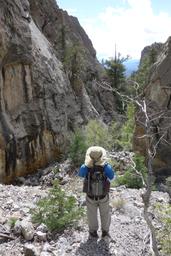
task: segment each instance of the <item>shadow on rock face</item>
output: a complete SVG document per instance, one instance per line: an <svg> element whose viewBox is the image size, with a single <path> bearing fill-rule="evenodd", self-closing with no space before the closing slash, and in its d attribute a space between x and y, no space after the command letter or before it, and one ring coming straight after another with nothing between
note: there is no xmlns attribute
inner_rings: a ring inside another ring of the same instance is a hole
<svg viewBox="0 0 171 256"><path fill-rule="evenodd" d="M80 245L77 250L75 254L77 256L84 256L82 255L90 256L94 255L103 256L113 256L115 255L111 252L110 251L109 245L110 241L109 239L101 239L101 240L94 238L88 238L86 242L80 244Z"/></svg>
<svg viewBox="0 0 171 256"><path fill-rule="evenodd" d="M170 199L169 203L171 203L171 168L167 167L163 168L161 168L155 171L154 174L156 187L158 191L167 192L169 195Z"/></svg>
<svg viewBox="0 0 171 256"><path fill-rule="evenodd" d="M171 176L171 168L168 168L167 167L158 169L154 172L155 180L156 184L165 183L166 179Z"/></svg>

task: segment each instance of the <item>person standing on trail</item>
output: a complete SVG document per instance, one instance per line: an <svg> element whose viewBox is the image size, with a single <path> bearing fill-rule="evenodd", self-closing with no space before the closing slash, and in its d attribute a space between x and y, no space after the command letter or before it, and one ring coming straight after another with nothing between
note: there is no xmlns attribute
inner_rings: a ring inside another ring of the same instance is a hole
<svg viewBox="0 0 171 256"><path fill-rule="evenodd" d="M107 163L106 152L104 148L97 146L93 146L88 148L85 158L85 163L81 165L78 176L84 177L83 192L87 193L86 194L86 198L87 214L89 230L89 235L93 237L98 238L98 233L97 233L99 225L98 224L98 219L97 214L98 208L100 213L102 237L109 236L109 230L111 219L111 213L109 203L109 198L110 180L114 179L115 174L113 169L111 165Z"/></svg>

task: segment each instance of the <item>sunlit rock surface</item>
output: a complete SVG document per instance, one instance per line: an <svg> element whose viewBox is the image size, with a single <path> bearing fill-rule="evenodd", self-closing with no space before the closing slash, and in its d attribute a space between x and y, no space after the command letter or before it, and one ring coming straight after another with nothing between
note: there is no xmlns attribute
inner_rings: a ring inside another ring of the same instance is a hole
<svg viewBox="0 0 171 256"><path fill-rule="evenodd" d="M59 159L60 153L64 152L68 132L85 123L90 119L103 115L107 112L112 116L114 109L114 100L111 94L101 100L103 93L96 86L94 80L99 77L102 69L95 56L95 51L89 38L79 24L78 20L59 9L55 1L0 0L0 182L8 183L17 175L24 175L34 171L38 168L43 167L55 159ZM85 71L81 78L77 80L78 88L74 87L64 69L62 62L63 54L59 32L61 29L61 23L65 18L69 31L66 40L70 44L76 41L80 41L83 47L88 53L85 62ZM111 98L110 104L109 97Z"/></svg>

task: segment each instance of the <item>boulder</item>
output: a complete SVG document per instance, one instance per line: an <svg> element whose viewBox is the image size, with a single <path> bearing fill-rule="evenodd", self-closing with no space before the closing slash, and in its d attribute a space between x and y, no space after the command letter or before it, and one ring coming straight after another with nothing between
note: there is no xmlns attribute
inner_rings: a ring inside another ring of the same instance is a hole
<svg viewBox="0 0 171 256"><path fill-rule="evenodd" d="M32 244L25 244L24 247L24 255L27 256L39 256L40 254L40 250L35 246Z"/></svg>
<svg viewBox="0 0 171 256"><path fill-rule="evenodd" d="M14 226L14 232L17 234L22 234L25 240L29 241L33 239L35 231L33 225L30 221L24 220L21 221L17 220Z"/></svg>

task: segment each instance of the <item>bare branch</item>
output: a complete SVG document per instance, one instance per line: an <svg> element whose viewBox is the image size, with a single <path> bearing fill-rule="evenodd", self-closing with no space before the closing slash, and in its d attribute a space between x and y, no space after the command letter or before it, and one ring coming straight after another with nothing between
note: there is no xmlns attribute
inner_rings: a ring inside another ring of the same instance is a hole
<svg viewBox="0 0 171 256"><path fill-rule="evenodd" d="M153 155L155 156L157 152L157 148L159 144L166 134L167 131L165 131L165 133L159 138L157 142L153 147L153 152L154 150Z"/></svg>
<svg viewBox="0 0 171 256"><path fill-rule="evenodd" d="M148 172L147 181L145 182L143 175L138 171L136 170L136 166L134 162L132 160L132 166L136 173L141 177L143 184L145 187L145 191L142 195L142 197L144 205L144 217L149 228L150 232L150 237L152 248L152 250L155 256L159 256L156 237L155 233L155 229L150 218L148 210L150 202L151 192L152 192L153 178L152 161L155 155L156 155L156 151L159 144L164 137L166 133L162 135L155 145L153 145L154 143L154 134L153 132L155 127L152 127L152 123L155 121L160 119L164 113L165 112L160 112L160 115L152 115L151 117L147 110L148 106L146 100L143 98L141 99L140 95L137 95L136 98L132 98L128 95L124 95L119 92L114 88L111 87L109 83L105 82L100 83L96 82L98 86L106 90L112 91L120 97L121 97L123 101L128 102L134 103L139 109L141 114L141 120L138 119L136 120L143 124L145 134L141 137L138 137L145 139L147 154L147 166ZM139 89L139 84L135 82L130 80L129 82L132 82L135 88Z"/></svg>
<svg viewBox="0 0 171 256"><path fill-rule="evenodd" d="M136 165L132 158L130 159L132 164L131 166L137 175L140 176L141 179L144 187L146 187L146 183L144 178L141 172L136 169Z"/></svg>

